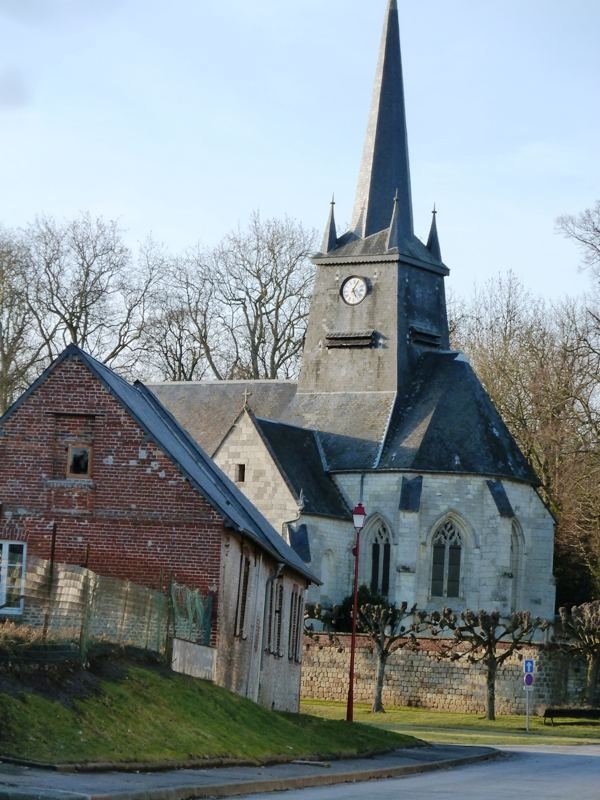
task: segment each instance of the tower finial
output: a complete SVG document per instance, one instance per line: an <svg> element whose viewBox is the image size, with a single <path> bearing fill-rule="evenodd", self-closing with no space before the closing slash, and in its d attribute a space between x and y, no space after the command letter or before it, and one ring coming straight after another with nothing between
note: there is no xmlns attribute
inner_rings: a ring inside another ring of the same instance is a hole
<svg viewBox="0 0 600 800"><path fill-rule="evenodd" d="M359 236L365 237L387 228L390 220L390 199L398 189L398 232L400 239L413 237L412 205L403 84L397 4L396 0L389 0L375 79L372 102L355 202L352 227Z"/></svg>
<svg viewBox="0 0 600 800"><path fill-rule="evenodd" d="M335 221L334 210L335 202L334 195L332 195L332 199L330 205L330 210L327 224L325 230L321 248L321 253L328 253L335 249L337 242L337 235Z"/></svg>
<svg viewBox="0 0 600 800"><path fill-rule="evenodd" d="M427 248L434 258L441 262L442 261L436 221L437 211L434 202L434 206L432 212L432 220L429 234L427 242Z"/></svg>

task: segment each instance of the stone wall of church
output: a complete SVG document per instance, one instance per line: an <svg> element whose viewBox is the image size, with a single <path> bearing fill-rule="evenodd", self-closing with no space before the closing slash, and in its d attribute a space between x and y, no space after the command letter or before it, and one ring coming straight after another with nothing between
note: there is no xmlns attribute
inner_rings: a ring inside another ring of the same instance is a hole
<svg viewBox="0 0 600 800"><path fill-rule="evenodd" d="M513 610L528 610L536 616L553 617L555 589L552 571L554 524L552 517L531 485L503 480L502 485L514 512L514 516L501 516L484 476L424 474L419 510L415 512L399 510L403 473L371 473L364 476L348 474L336 476L336 481L348 500L361 498L369 515L361 537L360 583L370 583L369 547L373 533L382 523L389 530L391 542L390 598L398 603L404 601L429 609L449 604L454 608L497 609L506 614ZM431 597L432 539L439 525L450 519L459 531L463 542L460 593L458 597Z"/></svg>
<svg viewBox="0 0 600 800"><path fill-rule="evenodd" d="M298 506L251 418L248 414L242 414L237 421L235 427L226 437L214 456L214 461L261 512L278 532L282 534L284 523L296 519L298 515ZM242 476L238 470L243 467Z"/></svg>
<svg viewBox="0 0 600 800"><path fill-rule="evenodd" d="M436 640L422 640L420 650L413 652L400 650L391 655L386 668L383 698L384 706L408 706L450 711L484 713L486 706L486 681L484 667L461 661L438 660L435 656ZM526 706L522 658L535 659L534 687L529 696L531 710L548 705L582 702L585 679L585 665L571 662L563 655L532 645L513 656L499 669L496 685L496 713L501 714L524 714ZM349 635L340 635L332 642L326 634L305 637L301 690L302 699L321 699L345 702L347 697L349 660ZM354 698L357 703L372 703L375 683L376 656L368 638L359 636L357 642Z"/></svg>
<svg viewBox="0 0 600 800"><path fill-rule="evenodd" d="M353 582L353 563L352 550L354 533L351 523L330 518L305 516L301 519L307 526L311 550L311 568L322 582L322 586L310 585L307 596L309 602L319 602L326 608L338 603L352 592Z"/></svg>

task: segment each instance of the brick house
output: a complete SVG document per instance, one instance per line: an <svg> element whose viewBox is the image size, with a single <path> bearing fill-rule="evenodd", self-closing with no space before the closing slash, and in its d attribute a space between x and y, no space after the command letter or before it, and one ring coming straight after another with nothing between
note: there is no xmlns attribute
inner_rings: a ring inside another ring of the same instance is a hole
<svg viewBox="0 0 600 800"><path fill-rule="evenodd" d="M307 566L144 385L131 385L74 345L70 345L0 419L0 613L5 617L27 621L28 610L22 596L28 556L84 566L101 575L112 576L157 589L165 575L186 586L214 596L211 644L214 651L214 678L220 684L271 708L297 710L299 696L302 624L305 591L314 578Z"/></svg>

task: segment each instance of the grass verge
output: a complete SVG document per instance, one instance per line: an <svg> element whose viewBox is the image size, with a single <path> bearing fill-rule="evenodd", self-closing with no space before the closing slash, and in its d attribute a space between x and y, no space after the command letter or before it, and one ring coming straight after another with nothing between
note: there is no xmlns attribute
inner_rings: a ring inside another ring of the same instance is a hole
<svg viewBox="0 0 600 800"><path fill-rule="evenodd" d="M420 743L411 736L368 725L346 723L302 714L286 714L269 711L208 682L176 674L158 664L137 663L112 657L93 661L88 670L69 669L29 670L18 677L3 674L0 684L0 756L51 764L134 763L173 765L238 761L257 764L296 759L343 757L382 751Z"/></svg>
<svg viewBox="0 0 600 800"><path fill-rule="evenodd" d="M528 732L525 716L510 715L497 717L495 721L487 721L483 715L434 711L426 709L393 707L381 714L373 714L367 704L354 704L354 719L377 729L409 734L432 743L473 744L483 745L506 744L530 744L542 742L548 744L600 744L600 723L593 721L562 720L553 726L537 716L530 715ZM345 703L315 700L303 700L301 706L301 712L330 720L343 720L345 715Z"/></svg>

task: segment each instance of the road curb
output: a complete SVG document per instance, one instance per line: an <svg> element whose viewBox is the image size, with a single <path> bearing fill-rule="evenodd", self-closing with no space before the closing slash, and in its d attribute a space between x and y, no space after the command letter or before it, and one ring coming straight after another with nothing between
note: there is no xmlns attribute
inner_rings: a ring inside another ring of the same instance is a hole
<svg viewBox="0 0 600 800"><path fill-rule="evenodd" d="M393 766L331 774L318 774L288 778L258 780L253 782L233 783L220 786L196 788L197 794L164 794L159 793L155 795L141 794L117 796L95 796L88 800L188 800L192 798L221 797L316 787L347 783L367 782L405 776L455 767L503 757L503 753L497 751L474 756L444 760L427 764L416 764L393 767Z"/></svg>
<svg viewBox="0 0 600 800"><path fill-rule="evenodd" d="M190 775L189 785L154 787L148 784L130 789L116 788L113 792L100 785L96 791L78 791L64 787L43 789L39 786L19 787L17 782L0 787L0 800L189 800L201 798L233 797L238 796L349 783L354 783L395 778L451 768L504 757L504 752L495 749L478 747L476 753L461 755L445 755L430 760L406 763L406 756L399 750L395 762L392 754L385 763L369 765L361 764L358 758L354 769L351 761L339 762L319 762L312 765L302 762L295 766L315 767L304 774L287 775L229 776L219 769L207 779L206 774L196 782ZM404 763L397 762L404 758Z"/></svg>

